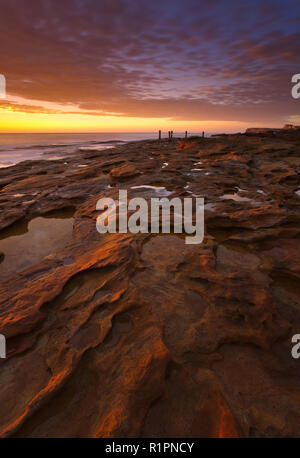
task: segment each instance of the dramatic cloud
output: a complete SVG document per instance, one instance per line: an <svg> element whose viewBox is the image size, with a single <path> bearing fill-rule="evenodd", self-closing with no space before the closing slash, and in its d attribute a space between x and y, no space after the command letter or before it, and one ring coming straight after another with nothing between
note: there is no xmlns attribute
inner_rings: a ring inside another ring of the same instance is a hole
<svg viewBox="0 0 300 458"><path fill-rule="evenodd" d="M291 76L299 71L300 29L300 4L298 0L272 0L245 2L238 0L217 1L179 0L43 0L1 0L0 33L0 72L6 75L8 96L7 106L16 111L51 113L61 111L49 108L48 103L61 104L67 113L86 112L97 115L110 114L139 117L167 117L179 120L215 120L261 122L280 124L289 118L299 115L299 102L291 98ZM34 108L30 102L17 104L17 97L38 101Z"/></svg>

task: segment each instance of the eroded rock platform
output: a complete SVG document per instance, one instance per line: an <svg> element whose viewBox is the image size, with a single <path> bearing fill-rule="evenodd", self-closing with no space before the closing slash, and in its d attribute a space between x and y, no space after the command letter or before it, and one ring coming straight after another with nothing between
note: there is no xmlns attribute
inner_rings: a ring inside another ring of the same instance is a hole
<svg viewBox="0 0 300 458"><path fill-rule="evenodd" d="M0 226L4 239L18 225L58 210L72 212L73 230L65 244L25 269L2 276L0 288L0 331L7 339L7 358L0 361L0 436L37 437L196 437L300 436L300 360L291 358L291 336L300 332L300 135L296 131L283 135L231 135L208 139L134 142L103 151L87 151L63 160L26 162L0 171ZM140 196L151 199L157 191L151 187L166 188L172 197L200 196L205 198L205 239L201 245L185 245L184 237L174 234L99 234L96 230L96 201L103 196L117 197L118 189L128 189L129 197Z"/></svg>

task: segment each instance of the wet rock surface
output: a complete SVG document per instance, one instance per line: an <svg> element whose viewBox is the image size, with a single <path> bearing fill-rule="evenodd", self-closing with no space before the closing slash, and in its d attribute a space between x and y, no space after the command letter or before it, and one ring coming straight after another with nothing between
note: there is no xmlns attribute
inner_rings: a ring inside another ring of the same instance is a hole
<svg viewBox="0 0 300 458"><path fill-rule="evenodd" d="M10 235L16 225L58 210L73 211L73 232L64 246L23 270L8 274L0 285L0 331L7 339L7 358L0 360L0 436L35 437L192 437L300 436L300 362L291 357L291 337L300 331L300 196L300 134L294 132L283 135L241 135L168 142L145 141L126 144L104 151L84 151L70 159L25 162L0 171L0 228ZM205 198L205 238L201 245L186 245L182 234L99 234L96 230L96 202L102 196L118 198L118 189L127 189L129 197L141 196L151 199L159 188L173 197L201 196ZM0 261L6 258L4 249Z"/></svg>

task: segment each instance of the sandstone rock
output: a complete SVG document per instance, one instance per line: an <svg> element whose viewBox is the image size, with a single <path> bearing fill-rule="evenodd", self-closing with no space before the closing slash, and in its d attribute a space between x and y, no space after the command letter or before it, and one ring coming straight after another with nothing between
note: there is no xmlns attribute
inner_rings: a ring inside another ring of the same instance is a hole
<svg viewBox="0 0 300 458"><path fill-rule="evenodd" d="M139 172L134 166L129 164L127 164L120 166L121 167L114 168L110 171L110 175L112 178L119 179L132 177L139 174Z"/></svg>

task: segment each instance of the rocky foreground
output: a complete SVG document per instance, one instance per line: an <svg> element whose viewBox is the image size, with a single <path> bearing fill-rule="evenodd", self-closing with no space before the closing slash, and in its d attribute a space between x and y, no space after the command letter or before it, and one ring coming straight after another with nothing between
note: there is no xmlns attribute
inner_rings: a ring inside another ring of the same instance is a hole
<svg viewBox="0 0 300 458"><path fill-rule="evenodd" d="M0 229L61 209L74 209L73 234L64 247L24 270L5 276L0 286L0 331L7 339L7 358L0 360L0 436L28 437L199 437L300 436L300 361L291 357L291 337L300 332L300 133L291 132L283 135L235 135L204 139L135 142L104 151L83 151L69 159L27 162L0 171ZM117 197L118 189L128 189L129 197L140 196L151 199L158 192L151 188L130 188L144 185L164 188L175 197L203 196L205 200L205 239L201 245L186 245L183 236L158 234L99 234L96 230L96 201L103 196Z"/></svg>

